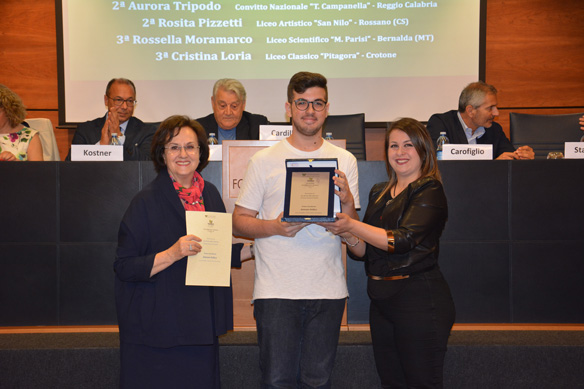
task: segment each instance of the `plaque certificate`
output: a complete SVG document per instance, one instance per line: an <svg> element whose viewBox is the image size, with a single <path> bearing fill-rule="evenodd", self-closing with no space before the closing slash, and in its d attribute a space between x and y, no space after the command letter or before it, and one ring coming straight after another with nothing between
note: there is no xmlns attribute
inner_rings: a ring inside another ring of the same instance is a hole
<svg viewBox="0 0 584 389"><path fill-rule="evenodd" d="M334 221L336 212L340 212L340 206L335 208L339 198L334 193L335 186L332 178L337 165L337 159L310 159L308 160L287 160L285 198L283 221L290 222L315 222Z"/></svg>
<svg viewBox="0 0 584 389"><path fill-rule="evenodd" d="M195 235L202 239L200 243L202 249L198 254L188 257L185 285L202 286L230 286L230 280L232 237L232 215L227 213L186 211L187 234Z"/></svg>

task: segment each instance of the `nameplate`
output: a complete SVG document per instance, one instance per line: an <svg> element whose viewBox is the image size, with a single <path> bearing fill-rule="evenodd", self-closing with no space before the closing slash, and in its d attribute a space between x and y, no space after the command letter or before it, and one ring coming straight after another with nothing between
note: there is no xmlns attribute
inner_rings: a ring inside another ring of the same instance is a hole
<svg viewBox="0 0 584 389"><path fill-rule="evenodd" d="M584 159L584 142L565 142L565 145L564 158L569 159Z"/></svg>
<svg viewBox="0 0 584 389"><path fill-rule="evenodd" d="M442 160L493 160L493 154L492 145L487 145L479 144L481 145L457 144L443 144L443 149Z"/></svg>
<svg viewBox="0 0 584 389"><path fill-rule="evenodd" d="M222 161L222 145L209 145L209 161Z"/></svg>
<svg viewBox="0 0 584 389"><path fill-rule="evenodd" d="M292 132L292 125L260 125L260 129L259 140L280 140L286 138L290 136Z"/></svg>
<svg viewBox="0 0 584 389"><path fill-rule="evenodd" d="M103 145L71 145L71 161L123 161L123 146Z"/></svg>

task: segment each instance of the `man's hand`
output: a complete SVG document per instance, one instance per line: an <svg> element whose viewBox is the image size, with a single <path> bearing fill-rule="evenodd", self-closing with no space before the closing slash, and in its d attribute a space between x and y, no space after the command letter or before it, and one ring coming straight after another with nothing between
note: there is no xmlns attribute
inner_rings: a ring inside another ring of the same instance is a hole
<svg viewBox="0 0 584 389"><path fill-rule="evenodd" d="M517 155L517 159L524 159L533 160L535 156L535 154L533 150L530 146L520 146L515 152L516 157Z"/></svg>
<svg viewBox="0 0 584 389"><path fill-rule="evenodd" d="M294 223L284 222L281 220L283 216L283 212L281 212L279 216L275 219L271 221L273 225L274 230L274 235L279 235L287 237L293 237L303 228L310 223L292 222Z"/></svg>
<svg viewBox="0 0 584 389"><path fill-rule="evenodd" d="M580 118L579 119L579 123L581 127L581 131L582 129L584 132L584 115Z"/></svg>
<svg viewBox="0 0 584 389"><path fill-rule="evenodd" d="M102 145L109 145L111 141L111 136L113 133L117 133L119 137L121 135L120 131L118 115L117 111L117 107L111 107L108 112L108 115L101 132L101 136L100 143Z"/></svg>

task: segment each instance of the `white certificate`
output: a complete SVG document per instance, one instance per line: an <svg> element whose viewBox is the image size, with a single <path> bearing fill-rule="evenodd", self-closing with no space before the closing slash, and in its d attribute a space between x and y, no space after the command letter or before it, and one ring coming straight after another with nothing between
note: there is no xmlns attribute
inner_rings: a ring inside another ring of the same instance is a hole
<svg viewBox="0 0 584 389"><path fill-rule="evenodd" d="M227 213L186 211L186 224L187 234L191 234L203 239L200 243L202 250L197 254L188 257L185 285L202 286L222 286L226 287L230 285L231 256L232 240L232 215Z"/></svg>

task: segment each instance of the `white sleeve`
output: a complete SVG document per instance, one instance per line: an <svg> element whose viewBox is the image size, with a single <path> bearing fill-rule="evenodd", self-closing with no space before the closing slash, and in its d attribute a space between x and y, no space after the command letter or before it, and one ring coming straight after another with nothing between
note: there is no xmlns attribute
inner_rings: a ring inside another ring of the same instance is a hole
<svg viewBox="0 0 584 389"><path fill-rule="evenodd" d="M359 175L357 163L355 157L348 159L348 164L347 168L344 172L348 180L351 192L353 196L356 210L360 208L359 185Z"/></svg>
<svg viewBox="0 0 584 389"><path fill-rule="evenodd" d="M252 157L248 164L245 175L240 188L237 200L235 204L244 208L260 212L259 211L263 201L266 181L262 175L261 170L256 159Z"/></svg>

